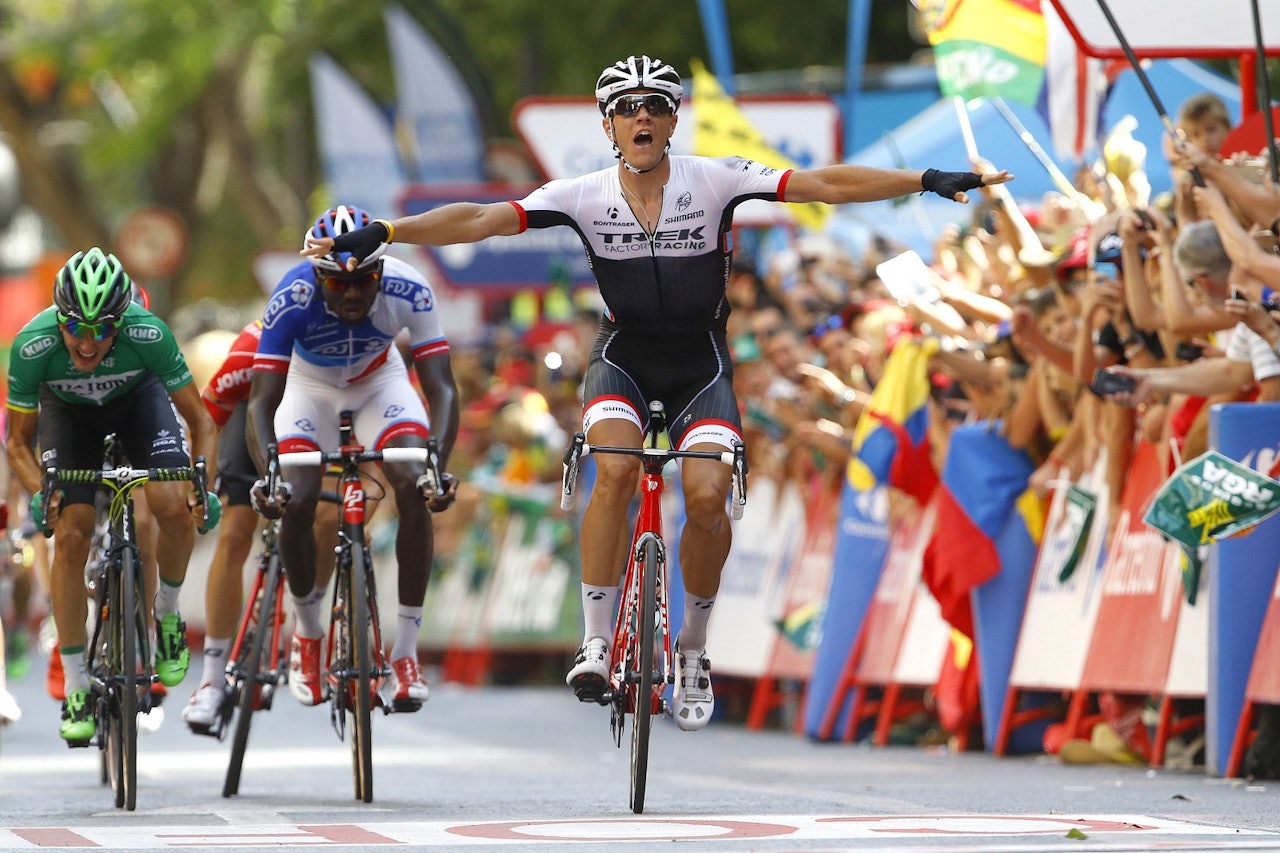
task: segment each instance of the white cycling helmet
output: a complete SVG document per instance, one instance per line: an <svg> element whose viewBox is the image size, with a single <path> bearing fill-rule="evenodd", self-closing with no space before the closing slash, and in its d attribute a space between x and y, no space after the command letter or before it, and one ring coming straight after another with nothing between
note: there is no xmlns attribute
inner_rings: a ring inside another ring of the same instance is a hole
<svg viewBox="0 0 1280 853"><path fill-rule="evenodd" d="M370 224L374 219L369 213L361 208L347 205L337 205L317 218L304 237L312 237L317 238L336 237ZM339 273L347 272L346 263L350 253L331 253L325 256L314 256L309 259L314 267L328 272ZM362 260L353 272L363 272L375 266L388 247L387 243L382 243L367 257Z"/></svg>
<svg viewBox="0 0 1280 853"><path fill-rule="evenodd" d="M601 73L596 85L595 93L602 116L607 114L610 103L622 94L638 90L650 90L663 93L670 97L679 109L683 93L681 78L673 67L659 59L655 59L646 55L636 56L632 55L609 66Z"/></svg>

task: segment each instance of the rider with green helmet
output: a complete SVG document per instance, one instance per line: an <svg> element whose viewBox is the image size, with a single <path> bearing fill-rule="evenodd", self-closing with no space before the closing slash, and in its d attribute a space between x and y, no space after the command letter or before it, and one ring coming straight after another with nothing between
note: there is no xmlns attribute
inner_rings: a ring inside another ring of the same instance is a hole
<svg viewBox="0 0 1280 853"><path fill-rule="evenodd" d="M65 484L44 507L40 499L44 467L97 468L102 464L104 438L113 432L122 442L131 465L138 467L178 467L191 465L195 456L204 456L209 470L216 470L216 430L167 323L136 302L134 285L118 259L96 247L73 255L56 275L52 304L30 320L15 337L9 356L7 457L13 472L32 498L32 520L58 537L51 572L51 601L63 661L65 696L60 734L72 746L88 744L95 732L84 663L86 606L84 575L95 519L95 485ZM163 684L174 687L184 677L189 658L184 625L176 607L198 525L211 530L221 512L216 496L209 495L205 518L187 482L153 482L142 487L157 524L156 542L142 544L156 553L161 581L153 604L157 627L156 670ZM32 451L38 437L40 459Z"/></svg>

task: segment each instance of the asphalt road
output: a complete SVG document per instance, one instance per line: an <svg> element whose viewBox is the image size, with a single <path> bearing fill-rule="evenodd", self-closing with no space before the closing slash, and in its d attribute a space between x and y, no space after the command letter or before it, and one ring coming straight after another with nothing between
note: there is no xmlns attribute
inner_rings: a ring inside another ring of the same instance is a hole
<svg viewBox="0 0 1280 853"><path fill-rule="evenodd" d="M113 809L109 790L99 784L96 749L68 750L57 737L57 710L36 671L11 686L25 711L23 721L0 731L0 849L297 850L327 847L441 850L476 846L515 850L648 851L946 850L950 851L1216 849L1280 849L1280 787L1120 765L1068 766L1043 756L1004 757L934 748L820 744L786 731L751 732L732 722L718 722L700 733L683 733L665 719L654 730L647 809L638 817L628 810L628 753L613 746L604 708L577 704L563 687L437 687L422 712L374 719L375 800L367 805L353 799L349 748L333 734L326 706L304 709L286 695L256 720L239 797L220 797L229 743L190 734L177 716L190 684L173 690L162 727L141 739L138 809L131 813Z"/></svg>

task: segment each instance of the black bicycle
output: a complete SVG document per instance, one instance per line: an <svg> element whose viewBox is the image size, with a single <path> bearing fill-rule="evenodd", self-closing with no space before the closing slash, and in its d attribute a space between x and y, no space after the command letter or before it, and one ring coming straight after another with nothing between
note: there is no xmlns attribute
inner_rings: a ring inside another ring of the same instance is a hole
<svg viewBox="0 0 1280 853"><path fill-rule="evenodd" d="M108 491L110 498L107 510L107 543L101 558L92 565L90 584L93 593L95 624L85 652L97 732L94 740L102 752L107 779L111 784L117 808L136 809L137 786L137 714L151 710L151 686L159 680L154 670L132 495L133 490L150 481L192 480L200 500L204 500L206 481L203 457L198 457L194 467L134 469L108 457L102 469L45 469L42 491L46 507L59 483L95 484ZM70 746L88 746L91 741L69 742Z"/></svg>
<svg viewBox="0 0 1280 853"><path fill-rule="evenodd" d="M382 681L392 673L382 642L373 565L365 539L366 493L360 467L365 462L424 461L436 495L445 493L435 440L428 440L428 447L388 447L380 451L368 450L354 442L352 411L340 412L340 449L336 451L314 451L279 454L279 465L286 467L309 467L335 465L340 468L338 489L341 505L333 596L325 661L325 688L330 705L331 721L340 740L346 740L350 729L355 797L367 803L373 800L371 713L375 704L388 714L393 710L383 700L379 691Z"/></svg>
<svg viewBox="0 0 1280 853"><path fill-rule="evenodd" d="M244 758L255 711L271 709L276 689L286 683L288 675L284 601L286 571L278 553L279 520L270 520L262 531L262 546L252 587L246 601L237 631L228 655L223 696L215 731L208 732L222 738L234 713L235 723L230 756L222 793L225 798L238 794ZM274 494L279 474L275 445L272 445L267 481L267 494Z"/></svg>

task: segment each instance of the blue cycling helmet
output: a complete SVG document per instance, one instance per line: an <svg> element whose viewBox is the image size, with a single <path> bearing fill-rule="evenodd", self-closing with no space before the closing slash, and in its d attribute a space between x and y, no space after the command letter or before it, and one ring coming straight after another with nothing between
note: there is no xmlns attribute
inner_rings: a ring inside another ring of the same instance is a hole
<svg viewBox="0 0 1280 853"><path fill-rule="evenodd" d="M368 212L355 206L337 205L320 216L310 228L304 238L309 237L319 238L336 237L372 223L374 219ZM332 253L322 257L310 257L311 262L316 268L329 272L343 273L348 271L345 263L351 257L351 253ZM354 272L363 272L377 266L388 245L383 243L359 263Z"/></svg>

